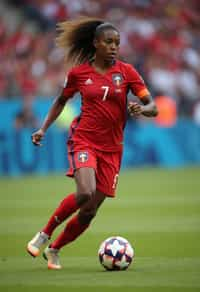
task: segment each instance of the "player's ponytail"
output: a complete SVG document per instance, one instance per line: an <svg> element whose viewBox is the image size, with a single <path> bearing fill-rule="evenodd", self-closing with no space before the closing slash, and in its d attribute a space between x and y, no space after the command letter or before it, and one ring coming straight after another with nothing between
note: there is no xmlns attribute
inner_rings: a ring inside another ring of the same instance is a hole
<svg viewBox="0 0 200 292"><path fill-rule="evenodd" d="M65 59L69 67L70 66L80 64L88 60L94 56L95 52L95 48L93 44L94 36L95 38L96 29L99 25L104 24L104 21L98 19L86 17L82 17L77 20L66 21L58 24L58 37L56 38L56 42L57 46L64 49Z"/></svg>

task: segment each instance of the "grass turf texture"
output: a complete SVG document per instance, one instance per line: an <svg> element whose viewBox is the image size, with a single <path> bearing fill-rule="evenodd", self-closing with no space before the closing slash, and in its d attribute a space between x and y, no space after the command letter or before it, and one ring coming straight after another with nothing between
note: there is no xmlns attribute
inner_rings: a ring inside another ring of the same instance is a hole
<svg viewBox="0 0 200 292"><path fill-rule="evenodd" d="M153 291L157 292L172 291L200 291L200 171L198 167L177 170L151 169L144 169L122 172L120 177L117 195L116 199L108 199L101 208L90 229L76 241L61 251L61 261L64 269L60 271L48 271L45 262L42 257L35 259L31 258L25 251L26 244L32 237L45 223L60 200L69 192L74 190L73 180L68 179L61 175L44 177L26 177L18 179L0 179L1 196L0 201L0 291L49 291L84 291L88 292L95 291ZM127 271L117 272L105 272L98 262L97 251L102 240L113 235L119 235L128 239L132 244L136 252L135 260ZM63 225L56 232L54 236L62 229Z"/></svg>

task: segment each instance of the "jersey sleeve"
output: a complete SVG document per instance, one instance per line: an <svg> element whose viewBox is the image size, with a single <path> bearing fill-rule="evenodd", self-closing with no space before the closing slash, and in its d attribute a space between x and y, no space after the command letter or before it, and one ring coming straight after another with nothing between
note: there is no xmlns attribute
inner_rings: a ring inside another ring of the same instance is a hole
<svg viewBox="0 0 200 292"><path fill-rule="evenodd" d="M67 73L65 79L62 92L62 96L66 97L67 98L72 98L74 94L78 91L76 84L77 83L76 80L76 75L72 69L68 74Z"/></svg>
<svg viewBox="0 0 200 292"><path fill-rule="evenodd" d="M145 84L143 79L137 71L130 65L127 66L128 71L128 75L129 87L134 95L141 99L146 96L149 95L150 95L150 93Z"/></svg>

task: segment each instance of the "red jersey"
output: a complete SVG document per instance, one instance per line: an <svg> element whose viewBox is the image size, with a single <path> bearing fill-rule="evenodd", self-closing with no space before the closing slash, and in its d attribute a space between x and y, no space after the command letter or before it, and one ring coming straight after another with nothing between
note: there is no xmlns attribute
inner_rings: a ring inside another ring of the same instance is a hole
<svg viewBox="0 0 200 292"><path fill-rule="evenodd" d="M68 73L67 80L63 90L62 95L70 99L76 92L80 92L82 100L81 114L72 121L69 137L69 143L78 143L82 145L89 146L104 151L117 151L122 149L123 139L123 131L126 123L127 115L127 95L130 88L133 94L141 98L149 94L143 80L135 69L129 64L117 60L108 70L105 74L98 73L92 65L88 62L75 67Z"/></svg>

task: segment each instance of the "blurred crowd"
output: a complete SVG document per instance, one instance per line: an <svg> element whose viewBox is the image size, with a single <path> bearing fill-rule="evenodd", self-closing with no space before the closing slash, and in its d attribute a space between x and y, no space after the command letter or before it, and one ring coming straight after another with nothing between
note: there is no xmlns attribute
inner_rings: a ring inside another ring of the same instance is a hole
<svg viewBox="0 0 200 292"><path fill-rule="evenodd" d="M200 122L200 0L177 0L171 1L163 0L35 0L14 0L10 1L1 1L0 8L0 99L20 98L26 96L48 98L57 95L63 83L65 72L63 64L63 52L55 47L54 40L56 33L56 22L74 18L83 15L99 17L113 22L121 32L121 46L120 53L123 60L133 64L143 76L153 96L164 96L171 97L177 106L178 115L190 117Z"/></svg>

